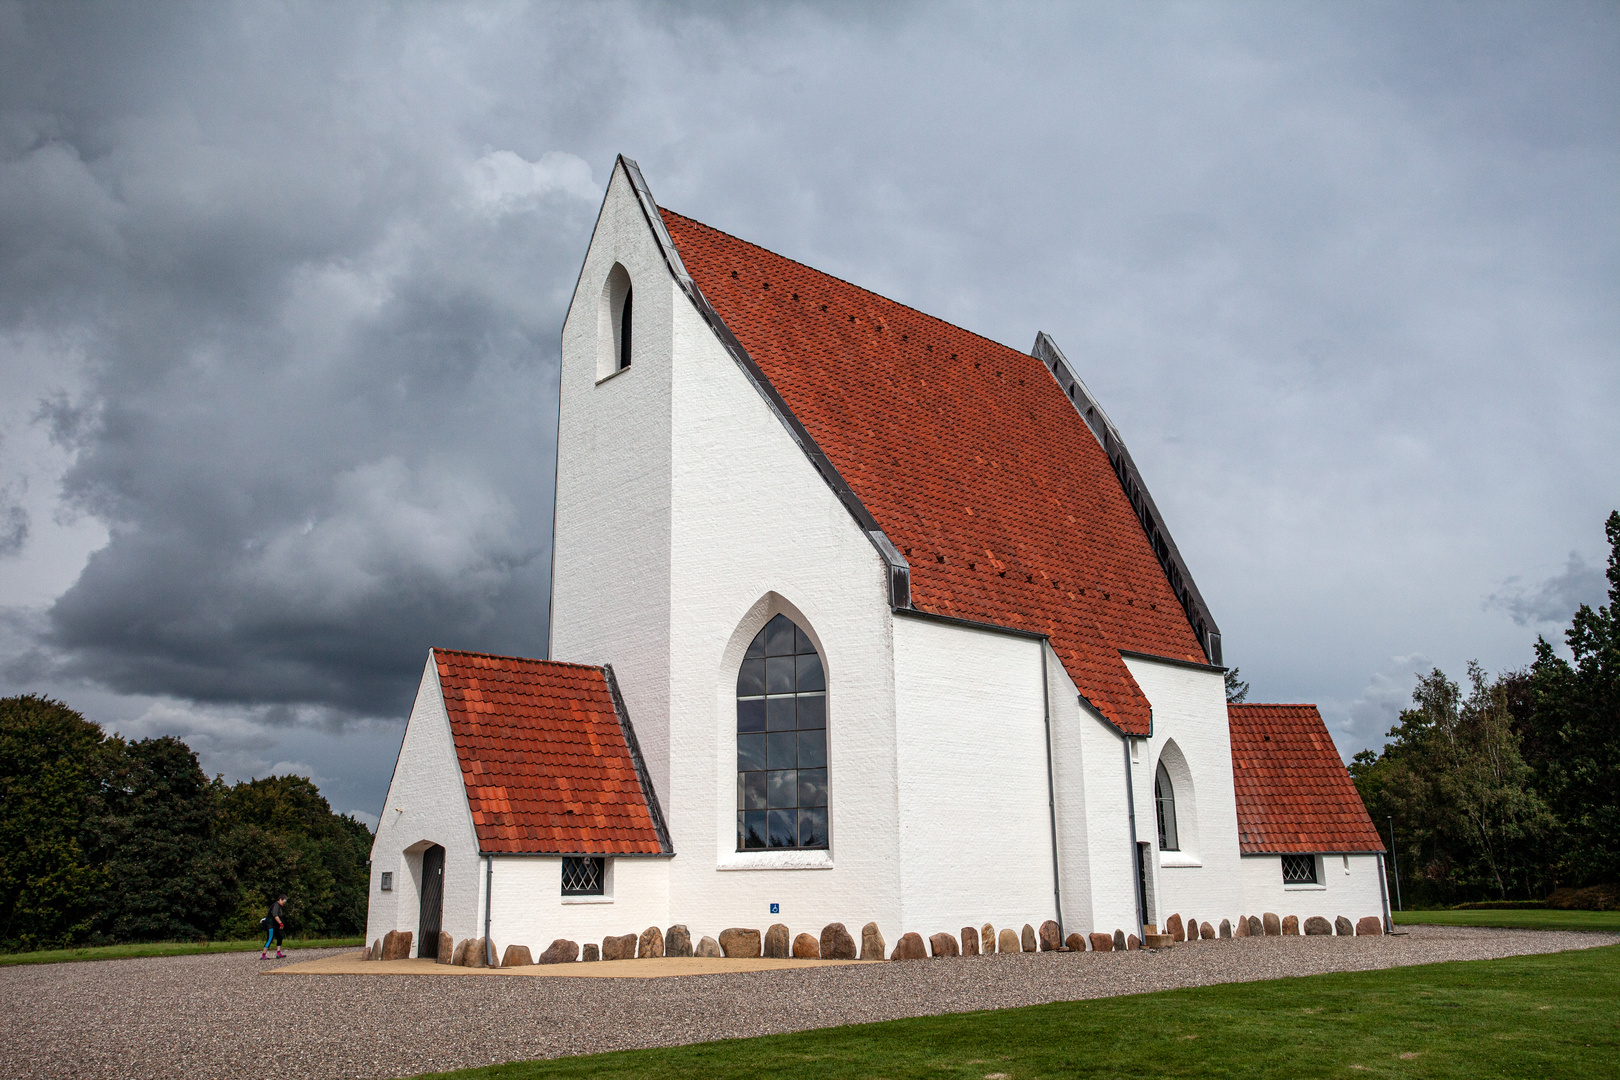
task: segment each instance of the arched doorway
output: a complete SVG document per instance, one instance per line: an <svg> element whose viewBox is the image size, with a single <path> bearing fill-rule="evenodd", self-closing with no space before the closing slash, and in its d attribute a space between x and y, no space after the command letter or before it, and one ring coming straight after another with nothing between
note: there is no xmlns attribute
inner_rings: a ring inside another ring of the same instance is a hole
<svg viewBox="0 0 1620 1080"><path fill-rule="evenodd" d="M433 845L424 851L422 857L422 876L418 939L418 958L437 958L442 920L443 886L444 867L446 851L441 845Z"/></svg>

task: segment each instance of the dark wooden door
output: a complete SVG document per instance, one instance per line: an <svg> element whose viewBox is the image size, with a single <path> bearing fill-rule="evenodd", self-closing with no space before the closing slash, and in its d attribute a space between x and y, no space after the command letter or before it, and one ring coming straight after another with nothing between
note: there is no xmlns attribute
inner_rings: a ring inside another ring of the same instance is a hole
<svg viewBox="0 0 1620 1080"><path fill-rule="evenodd" d="M442 918L443 882L445 850L442 846L434 845L423 853L423 876L420 907L418 956L422 958L437 958Z"/></svg>

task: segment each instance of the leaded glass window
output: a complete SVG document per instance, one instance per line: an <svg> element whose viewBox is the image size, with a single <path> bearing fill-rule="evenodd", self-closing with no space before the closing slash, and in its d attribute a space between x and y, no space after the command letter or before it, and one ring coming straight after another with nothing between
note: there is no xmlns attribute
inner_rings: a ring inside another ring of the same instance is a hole
<svg viewBox="0 0 1620 1080"><path fill-rule="evenodd" d="M737 850L776 848L824 848L828 846L828 799L826 723L826 681L822 660L808 636L786 616L776 615L752 641L742 662L737 682Z"/></svg>
<svg viewBox="0 0 1620 1080"><path fill-rule="evenodd" d="M580 896L605 895L605 859L598 857L564 857L562 868L562 896Z"/></svg>
<svg viewBox="0 0 1620 1080"><path fill-rule="evenodd" d="M1284 885L1317 884L1316 856L1309 854L1283 854L1281 858L1283 874Z"/></svg>
<svg viewBox="0 0 1620 1080"><path fill-rule="evenodd" d="M1157 767L1155 779L1155 797L1159 838L1159 847L1161 851L1178 851L1179 847L1173 787L1165 765L1161 762Z"/></svg>

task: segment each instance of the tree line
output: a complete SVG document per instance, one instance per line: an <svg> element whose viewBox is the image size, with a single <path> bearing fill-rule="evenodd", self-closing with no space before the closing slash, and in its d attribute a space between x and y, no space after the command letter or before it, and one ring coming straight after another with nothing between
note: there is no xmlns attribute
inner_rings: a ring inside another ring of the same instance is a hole
<svg viewBox="0 0 1620 1080"><path fill-rule="evenodd" d="M177 737L128 740L107 733L61 702L27 694L0 700L0 952L144 941L235 940L257 937L270 899L282 889L290 896L290 927L301 936L350 936L364 933L371 834L355 817L334 814L314 783L297 775L276 776L229 785L204 775L192 750Z"/></svg>
<svg viewBox="0 0 1620 1080"><path fill-rule="evenodd" d="M1564 635L1573 660L1562 659L1544 638L1539 638L1529 667L1492 676L1472 662L1461 684L1438 669L1419 677L1411 708L1402 712L1381 753L1366 749L1356 755L1349 769L1370 814L1389 842L1391 830L1406 903L1441 904L1490 899L1541 899L1554 889L1620 883L1620 511L1608 517L1607 606L1581 605Z"/></svg>

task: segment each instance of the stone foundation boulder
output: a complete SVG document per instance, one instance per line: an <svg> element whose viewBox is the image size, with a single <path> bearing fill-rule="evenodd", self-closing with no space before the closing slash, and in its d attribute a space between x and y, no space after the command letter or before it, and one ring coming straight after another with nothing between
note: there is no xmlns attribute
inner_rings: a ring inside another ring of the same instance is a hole
<svg viewBox="0 0 1620 1080"><path fill-rule="evenodd" d="M1039 949L1037 938L1033 927L1029 924L1025 924L1020 936L1020 943L1021 951L1028 952L1035 952Z"/></svg>
<svg viewBox="0 0 1620 1080"><path fill-rule="evenodd" d="M1223 918L1219 925L1218 934L1219 938L1225 939L1229 939L1233 937L1233 932L1231 922L1227 919Z"/></svg>
<svg viewBox="0 0 1620 1080"><path fill-rule="evenodd" d="M693 953L693 946L690 934L687 927L683 924L675 924L668 929L665 936L665 955L669 957L691 957Z"/></svg>
<svg viewBox="0 0 1620 1080"><path fill-rule="evenodd" d="M1250 936L1250 925L1248 917L1240 916L1236 922L1235 936L1239 938L1246 938Z"/></svg>
<svg viewBox="0 0 1620 1080"><path fill-rule="evenodd" d="M987 955L997 953L997 938L995 930L992 924L986 923L980 929L980 939L982 952Z"/></svg>
<svg viewBox="0 0 1620 1080"><path fill-rule="evenodd" d="M973 927L969 926L962 928L960 936L961 944L961 955L966 956L980 956L980 941L978 931Z"/></svg>
<svg viewBox="0 0 1620 1080"><path fill-rule="evenodd" d="M1262 937L1266 935L1261 917L1252 915L1247 918L1247 923L1250 937Z"/></svg>
<svg viewBox="0 0 1620 1080"><path fill-rule="evenodd" d="M1311 916L1305 921L1304 932L1305 936L1332 936L1334 932L1333 926L1326 918L1319 916Z"/></svg>
<svg viewBox="0 0 1620 1080"><path fill-rule="evenodd" d="M410 958L413 944L413 931L390 931L394 938L391 944L387 935L383 938L385 958L393 960Z"/></svg>
<svg viewBox="0 0 1620 1080"><path fill-rule="evenodd" d="M375 940L369 951L370 954L368 959L375 960L380 960L382 956L382 945L381 938Z"/></svg>
<svg viewBox="0 0 1620 1080"><path fill-rule="evenodd" d="M1112 952L1114 944L1113 937L1107 933L1099 932L1091 932L1089 938L1092 950L1096 952Z"/></svg>
<svg viewBox="0 0 1620 1080"><path fill-rule="evenodd" d="M600 960L600 947L595 943L588 943L582 946L581 957L581 962L596 962Z"/></svg>
<svg viewBox="0 0 1620 1080"><path fill-rule="evenodd" d="M1075 932L1068 935L1065 941L1065 947L1071 951L1078 952L1086 951L1086 940L1079 932Z"/></svg>
<svg viewBox="0 0 1620 1080"><path fill-rule="evenodd" d="M762 955L762 942L760 933L757 929L741 928L728 928L719 935L718 945L726 958L756 958Z"/></svg>
<svg viewBox="0 0 1620 1080"><path fill-rule="evenodd" d="M854 939L842 923L835 922L823 927L818 944L819 956L824 959L853 960L857 958L858 952Z"/></svg>
<svg viewBox="0 0 1620 1080"><path fill-rule="evenodd" d="M441 930L437 936L437 947L435 959L439 963L450 964L454 948L454 939L449 933Z"/></svg>
<svg viewBox="0 0 1620 1080"><path fill-rule="evenodd" d="M1187 940L1183 920L1180 914L1171 914L1167 920L1164 929L1165 934L1177 942L1181 942Z"/></svg>
<svg viewBox="0 0 1620 1080"><path fill-rule="evenodd" d="M470 943L472 939L464 939L455 945L451 956L450 963L453 966L465 966L465 955Z"/></svg>
<svg viewBox="0 0 1620 1080"><path fill-rule="evenodd" d="M502 956L500 966L504 968L533 965L533 961L531 951L527 946L519 945L509 945Z"/></svg>
<svg viewBox="0 0 1620 1080"><path fill-rule="evenodd" d="M710 936L703 936L700 941L695 951L695 956L710 958L721 958L723 953L719 944L715 938Z"/></svg>
<svg viewBox="0 0 1620 1080"><path fill-rule="evenodd" d="M791 954L791 940L789 934L789 928L783 924L773 924L767 929L763 942L763 955L768 958L788 958Z"/></svg>
<svg viewBox="0 0 1620 1080"><path fill-rule="evenodd" d="M1298 917L1293 915L1283 917L1281 925L1281 934L1284 936L1300 936L1300 926Z"/></svg>
<svg viewBox="0 0 1620 1080"><path fill-rule="evenodd" d="M1334 922L1335 931L1340 936L1354 936L1354 926L1347 918L1341 915L1337 917Z"/></svg>
<svg viewBox="0 0 1620 1080"><path fill-rule="evenodd" d="M818 939L807 933L800 933L793 940L791 953L793 958L804 959L821 959L821 954Z"/></svg>
<svg viewBox="0 0 1620 1080"><path fill-rule="evenodd" d="M1128 946L1127 938L1123 930L1117 929L1112 935L1114 946L1116 951L1126 951Z"/></svg>
<svg viewBox="0 0 1620 1080"><path fill-rule="evenodd" d="M957 940L953 935L941 932L930 935L929 944L932 955L936 958L960 956L960 952Z"/></svg>
<svg viewBox="0 0 1620 1080"><path fill-rule="evenodd" d="M664 936L661 930L654 925L645 929L639 937L637 945L637 958L662 958L665 954L665 945Z"/></svg>
<svg viewBox="0 0 1620 1080"><path fill-rule="evenodd" d="M1056 950L1061 947L1061 929L1056 921L1048 920L1041 924L1038 934L1039 950L1043 952Z"/></svg>
<svg viewBox="0 0 1620 1080"><path fill-rule="evenodd" d="M491 966L490 962L492 951L488 946L487 939L481 937L469 939L466 950L463 956L463 966L471 968L485 968Z"/></svg>
<svg viewBox="0 0 1620 1080"><path fill-rule="evenodd" d="M1017 953L1022 951L1019 935L1009 928L1000 931L998 938L998 953Z"/></svg>
<svg viewBox="0 0 1620 1080"><path fill-rule="evenodd" d="M900 937L890 958L892 960L925 960L928 955L922 938L915 932L907 932Z"/></svg>
<svg viewBox="0 0 1620 1080"><path fill-rule="evenodd" d="M1215 928L1208 922L1206 921L1199 924L1199 934L1202 940L1215 940L1217 935Z"/></svg>
<svg viewBox="0 0 1620 1080"><path fill-rule="evenodd" d="M870 921L862 929L862 939L860 959L865 960L880 960L884 959L886 947L885 941L876 923Z"/></svg>
<svg viewBox="0 0 1620 1080"><path fill-rule="evenodd" d="M1281 932L1281 923L1279 917L1274 913L1267 912L1262 915L1262 924L1264 936L1280 936Z"/></svg>
<svg viewBox="0 0 1620 1080"><path fill-rule="evenodd" d="M634 933L625 935L605 937L601 944L601 956L604 961L626 960L635 958L638 938Z"/></svg>
<svg viewBox="0 0 1620 1080"><path fill-rule="evenodd" d="M1358 920L1355 928L1357 936L1380 936L1383 932L1382 920L1377 916L1367 916Z"/></svg>
<svg viewBox="0 0 1620 1080"><path fill-rule="evenodd" d="M580 953L579 945L568 939L555 939L541 954L537 962L542 965L547 965L576 962Z"/></svg>

